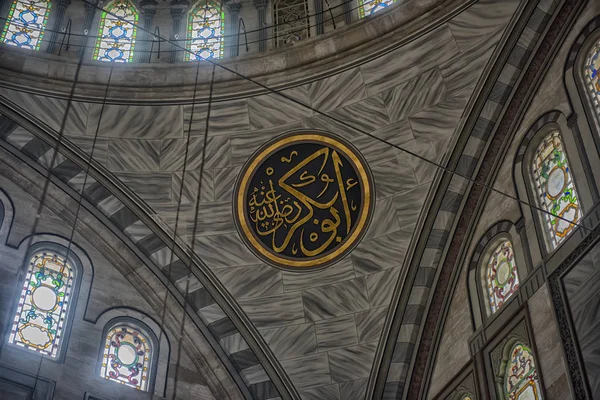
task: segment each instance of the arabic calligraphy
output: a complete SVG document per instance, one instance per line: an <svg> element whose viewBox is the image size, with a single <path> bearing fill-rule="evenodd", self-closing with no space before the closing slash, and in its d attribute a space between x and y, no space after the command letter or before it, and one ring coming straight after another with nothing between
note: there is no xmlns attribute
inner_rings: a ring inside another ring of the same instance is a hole
<svg viewBox="0 0 600 400"><path fill-rule="evenodd" d="M372 186L361 158L348 146L329 136L310 134L297 134L283 138L259 152L249 163L238 184L236 212L242 235L255 253L272 264L285 267L298 266L319 266L337 259L354 244L364 231L372 203Z"/></svg>

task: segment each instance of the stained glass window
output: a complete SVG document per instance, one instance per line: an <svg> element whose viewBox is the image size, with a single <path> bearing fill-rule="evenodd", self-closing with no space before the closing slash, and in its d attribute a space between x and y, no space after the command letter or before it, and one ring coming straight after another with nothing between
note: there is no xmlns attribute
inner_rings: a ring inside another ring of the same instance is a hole
<svg viewBox="0 0 600 400"><path fill-rule="evenodd" d="M544 138L535 152L533 163L533 175L540 206L551 214L543 213L546 229L553 249L573 230L574 224L568 221L577 222L580 217L579 204L572 176L562 141L558 131L554 131Z"/></svg>
<svg viewBox="0 0 600 400"><path fill-rule="evenodd" d="M395 2L395 0L359 0L359 14L360 18L363 18L386 8Z"/></svg>
<svg viewBox="0 0 600 400"><path fill-rule="evenodd" d="M153 354L151 342L147 338L140 330L129 325L122 325L120 324L113 327L109 330L105 339L105 344L103 354L101 373L101 377L128 386L144 391L148 390L151 363Z"/></svg>
<svg viewBox="0 0 600 400"><path fill-rule="evenodd" d="M521 343L517 343L512 349L510 354L510 358L506 367L504 387L505 393L505 399L510 400L538 400L542 399L538 375L536 369L534 358L530 349Z"/></svg>
<svg viewBox="0 0 600 400"><path fill-rule="evenodd" d="M588 92L592 101L594 109L599 119L600 117L600 78L599 74L600 66L600 41L599 39L591 49L584 65L585 71L585 78L589 92Z"/></svg>
<svg viewBox="0 0 600 400"><path fill-rule="evenodd" d="M37 252L31 257L30 262L9 337L9 342L54 358L57 356L62 340L62 335L67 319L67 310L71 301L74 275L71 266L58 255L50 252Z"/></svg>
<svg viewBox="0 0 600 400"><path fill-rule="evenodd" d="M105 9L102 13L99 28L98 37L94 51L93 58L100 61L119 62L132 62L133 54L136 36L136 26L138 19L138 13L134 5L128 0L113 0Z"/></svg>
<svg viewBox="0 0 600 400"><path fill-rule="evenodd" d="M7 20L0 39L2 43L33 50L39 50L51 4L50 0L14 0L8 14Z"/></svg>
<svg viewBox="0 0 600 400"><path fill-rule="evenodd" d="M223 56L224 46L223 33L224 35L224 14L220 7L217 3L201 1L189 12L187 34L188 48L191 52L186 52L185 57L186 61L220 58Z"/></svg>
<svg viewBox="0 0 600 400"><path fill-rule="evenodd" d="M279 0L275 3L274 10L274 19L275 23L274 28L276 40L276 46L285 46L305 39L310 37L310 29L308 13L308 4L306 0Z"/></svg>
<svg viewBox="0 0 600 400"><path fill-rule="evenodd" d="M511 241L505 240L496 247L489 260L486 271L486 282L490 308L492 313L496 312L518 288L519 282Z"/></svg>

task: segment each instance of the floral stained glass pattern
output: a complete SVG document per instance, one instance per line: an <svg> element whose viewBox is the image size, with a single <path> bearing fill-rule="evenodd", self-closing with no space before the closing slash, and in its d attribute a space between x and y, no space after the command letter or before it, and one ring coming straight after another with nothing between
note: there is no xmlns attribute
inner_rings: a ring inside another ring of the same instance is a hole
<svg viewBox="0 0 600 400"><path fill-rule="evenodd" d="M71 267L55 253L39 252L32 256L19 301L17 310L9 337L9 342L54 358L57 356L62 339L62 335L67 317L67 311L70 301L73 282L73 272Z"/></svg>
<svg viewBox="0 0 600 400"><path fill-rule="evenodd" d="M39 50L51 4L50 0L14 0L9 11L7 20L0 39L2 43L33 50Z"/></svg>
<svg viewBox="0 0 600 400"><path fill-rule="evenodd" d="M554 131L544 138L535 152L533 163L533 175L539 200L540 206L551 214L546 213L542 214L546 224L546 229L553 249L574 229L574 224L567 221L577 222L580 217L579 204L572 176L559 131Z"/></svg>
<svg viewBox="0 0 600 400"><path fill-rule="evenodd" d="M541 400L542 398L539 387L539 380L535 364L534 358L530 349L522 344L518 343L512 348L506 369L504 386L505 394L505 399L510 400Z"/></svg>
<svg viewBox="0 0 600 400"><path fill-rule="evenodd" d="M393 4L396 0L359 0L359 12L360 18L363 18L388 7Z"/></svg>
<svg viewBox="0 0 600 400"><path fill-rule="evenodd" d="M141 332L134 328L124 325L117 325L110 330L107 335L103 355L101 377L144 391L148 390L148 383L152 354L151 344Z"/></svg>
<svg viewBox="0 0 600 400"><path fill-rule="evenodd" d="M134 5L128 0L113 0L102 13L99 29L98 37L94 51L93 58L100 61L117 62L132 62L133 54L136 36L136 25L138 21L138 13Z"/></svg>
<svg viewBox="0 0 600 400"><path fill-rule="evenodd" d="M518 276L511 242L507 240L499 244L491 255L487 266L486 281L490 307L492 313L496 312L518 288L519 284Z"/></svg>
<svg viewBox="0 0 600 400"><path fill-rule="evenodd" d="M185 57L186 61L221 58L223 56L224 46L223 34L224 32L224 14L219 5L211 2L201 2L194 7L189 13L187 38L188 42L188 48L191 52L186 52Z"/></svg>
<svg viewBox="0 0 600 400"><path fill-rule="evenodd" d="M600 120L600 78L599 74L600 70L600 39L591 49L584 65L585 73L584 73L586 82L596 115L597 115Z"/></svg>

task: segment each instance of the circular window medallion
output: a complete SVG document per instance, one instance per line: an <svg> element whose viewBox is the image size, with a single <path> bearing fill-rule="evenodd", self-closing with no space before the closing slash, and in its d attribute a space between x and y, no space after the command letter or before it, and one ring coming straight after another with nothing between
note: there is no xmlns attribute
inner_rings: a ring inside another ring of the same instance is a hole
<svg viewBox="0 0 600 400"><path fill-rule="evenodd" d="M562 168L557 166L549 173L547 181L547 196L551 199L555 199L562 194L563 190L565 189L565 185L567 181L566 171Z"/></svg>
<svg viewBox="0 0 600 400"><path fill-rule="evenodd" d="M57 308L57 295L51 287L45 285L41 285L32 291L32 301L35 306L39 309L43 311L51 311Z"/></svg>
<svg viewBox="0 0 600 400"><path fill-rule="evenodd" d="M356 245L366 230L370 219L374 202L373 184L364 159L351 145L337 137L319 132L303 132L285 135L268 143L256 152L245 165L237 183L234 201L234 214L241 236L252 251L260 258L271 265L294 270L324 267L338 260Z"/></svg>

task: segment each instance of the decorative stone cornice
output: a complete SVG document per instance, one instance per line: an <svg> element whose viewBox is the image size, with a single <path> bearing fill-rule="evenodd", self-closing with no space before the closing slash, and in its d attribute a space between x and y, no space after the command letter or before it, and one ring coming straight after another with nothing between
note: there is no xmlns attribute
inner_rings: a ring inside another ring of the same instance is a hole
<svg viewBox="0 0 600 400"><path fill-rule="evenodd" d="M253 0L254 5L257 9L261 9L266 8L268 4L268 0Z"/></svg>
<svg viewBox="0 0 600 400"><path fill-rule="evenodd" d="M227 6L228 11L233 12L239 12L242 7L242 5L240 2L236 1L234 2L230 2L226 3L226 8Z"/></svg>
<svg viewBox="0 0 600 400"><path fill-rule="evenodd" d="M152 16L155 14L158 3L157 1L153 0L141 0L139 4L142 13L146 16Z"/></svg>

